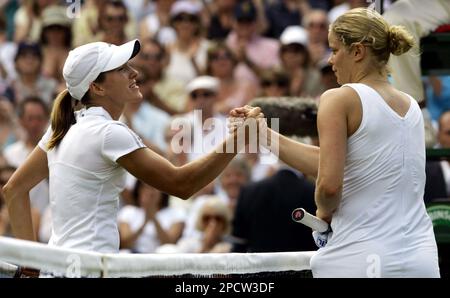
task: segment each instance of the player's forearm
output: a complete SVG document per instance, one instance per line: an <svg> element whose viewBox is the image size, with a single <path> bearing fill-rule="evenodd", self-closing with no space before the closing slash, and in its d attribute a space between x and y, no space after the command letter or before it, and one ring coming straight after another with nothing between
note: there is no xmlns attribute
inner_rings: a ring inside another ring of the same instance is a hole
<svg viewBox="0 0 450 298"><path fill-rule="evenodd" d="M270 145L272 148L276 148L272 146L278 146L279 153L279 157L282 161L306 175L317 177L320 150L319 147L300 143L290 139L282 135L277 133L270 129L268 129L268 136Z"/></svg>
<svg viewBox="0 0 450 298"><path fill-rule="evenodd" d="M10 222L13 233L17 238L32 241L36 241L36 235L33 228L31 212L30 202L28 193L17 193L12 189L6 187L3 189L9 214Z"/></svg>
<svg viewBox="0 0 450 298"><path fill-rule="evenodd" d="M315 202L318 210L322 217L326 218L330 218L334 212L338 207L341 199L342 193L342 187L330 189L322 185L319 180L316 186L315 197Z"/></svg>

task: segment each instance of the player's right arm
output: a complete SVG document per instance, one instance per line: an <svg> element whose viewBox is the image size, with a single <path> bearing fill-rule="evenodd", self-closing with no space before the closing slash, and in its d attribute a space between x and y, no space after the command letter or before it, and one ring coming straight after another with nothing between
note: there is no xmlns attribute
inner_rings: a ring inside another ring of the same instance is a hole
<svg viewBox="0 0 450 298"><path fill-rule="evenodd" d="M125 155L119 158L117 162L131 174L147 184L152 186L162 191L176 196L183 199L187 199L207 185L221 173L238 152L242 150L244 145L243 138L247 139L244 143L248 143L248 131L244 130L238 130L234 132L213 151L206 155L180 167L174 166L171 162L147 148L141 148ZM250 117L256 117L260 114L261 110L257 108L250 113Z"/></svg>

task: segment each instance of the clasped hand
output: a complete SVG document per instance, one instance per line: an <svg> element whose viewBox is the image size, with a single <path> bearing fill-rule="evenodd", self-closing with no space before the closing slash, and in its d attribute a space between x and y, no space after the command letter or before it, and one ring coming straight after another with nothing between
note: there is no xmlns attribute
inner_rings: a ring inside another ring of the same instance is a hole
<svg viewBox="0 0 450 298"><path fill-rule="evenodd" d="M237 129L245 124L245 120L251 118L255 118L258 122L258 124L265 123L264 119L264 115L259 107L254 107L247 105L246 106L232 109L229 114L228 120L228 124L229 132L232 133Z"/></svg>

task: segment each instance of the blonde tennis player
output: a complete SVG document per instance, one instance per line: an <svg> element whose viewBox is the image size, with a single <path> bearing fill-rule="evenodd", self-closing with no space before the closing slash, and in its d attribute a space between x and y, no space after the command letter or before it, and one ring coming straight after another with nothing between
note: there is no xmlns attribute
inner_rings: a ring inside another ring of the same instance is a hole
<svg viewBox="0 0 450 298"><path fill-rule="evenodd" d="M139 52L140 44L137 39L120 46L116 46L100 42L83 45L71 51L64 65L63 74L68 89L60 94L55 101L52 113L50 128L24 164L18 169L4 188L13 231L16 237L24 239L35 240L31 222L28 193L31 188L44 178L49 177L50 191L50 200L53 229L49 245L100 252L117 252L119 248L119 237L117 224L118 196L124 187L126 170L144 182L166 192L182 198L187 198L213 180L236 154L232 153L221 154L215 152L181 167L176 167L144 145L138 136L125 125L117 121L124 110L125 104L142 100L142 96L136 83L137 72L127 62ZM73 108L73 99L81 101L85 108L75 114ZM221 144L224 153L226 145L234 141L235 134Z"/></svg>
<svg viewBox="0 0 450 298"><path fill-rule="evenodd" d="M314 277L439 277L438 254L431 221L427 214L423 200L425 177L424 123L419 106L411 96L397 90L388 82L386 65L391 54L400 55L406 52L415 44L410 34L401 27L389 26L377 12L367 9L354 9L342 15L329 28L329 44L332 51L329 61L342 88L328 90L321 96L318 117L320 148L299 144L280 135L279 150L281 159L306 174L317 176L316 194L317 216L331 223L333 232L325 245L311 258L311 266ZM252 110L244 107L233 111L232 116L240 116Z"/></svg>

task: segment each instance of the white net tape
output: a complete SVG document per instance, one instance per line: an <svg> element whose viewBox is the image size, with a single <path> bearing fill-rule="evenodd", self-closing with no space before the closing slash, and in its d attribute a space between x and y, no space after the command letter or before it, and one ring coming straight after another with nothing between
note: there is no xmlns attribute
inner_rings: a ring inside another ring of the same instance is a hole
<svg viewBox="0 0 450 298"><path fill-rule="evenodd" d="M103 254L70 249L64 249L53 247L38 243L8 238L0 238L0 274L13 274L17 266L29 267L38 269L42 272L47 272L52 275L70 277L138 277L195 275L202 276L239 274L249 274L263 272L300 271L310 270L310 259L315 252L250 253L204 254Z"/></svg>

